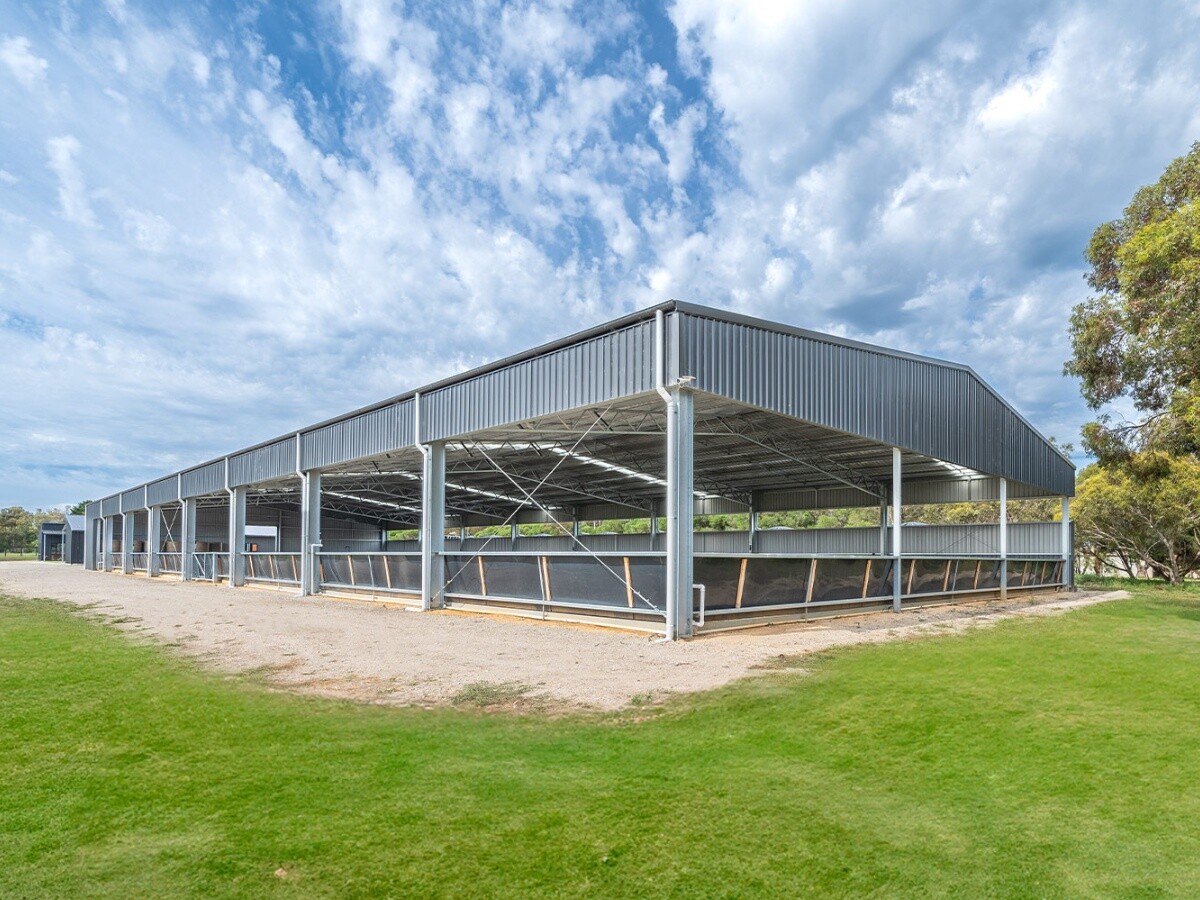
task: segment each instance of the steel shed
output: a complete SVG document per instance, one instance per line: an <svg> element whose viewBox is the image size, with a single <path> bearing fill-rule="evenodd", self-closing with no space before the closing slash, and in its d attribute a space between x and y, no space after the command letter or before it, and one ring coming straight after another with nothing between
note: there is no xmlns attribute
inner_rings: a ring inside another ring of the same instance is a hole
<svg viewBox="0 0 1200 900"><path fill-rule="evenodd" d="M404 598L427 609L447 604L549 615L594 615L683 637L703 628L1068 585L1072 550L1067 500L1074 492L1074 467L1064 455L969 367L674 300L140 485L88 506L88 567L293 586L303 593L343 591ZM1061 522L902 529L903 504L978 501L1062 497ZM763 512L846 506L879 508L878 528L777 532L756 528ZM745 532L693 533L693 515L746 513ZM581 522L638 518L649 523L647 534L586 534ZM279 545L270 553L243 553L247 526L276 526ZM517 525L552 524L554 536L521 537ZM388 541L388 529L420 528L416 541Z"/></svg>

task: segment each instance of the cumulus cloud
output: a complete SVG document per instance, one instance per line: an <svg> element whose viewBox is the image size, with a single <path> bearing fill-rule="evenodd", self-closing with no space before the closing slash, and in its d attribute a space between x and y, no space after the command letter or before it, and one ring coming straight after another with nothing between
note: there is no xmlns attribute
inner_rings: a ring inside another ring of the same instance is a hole
<svg viewBox="0 0 1200 900"><path fill-rule="evenodd" d="M0 36L0 59L13 77L0 80L0 367L9 380L69 369L30 398L13 397L0 450L14 502L45 503L106 492L351 408L651 302L678 296L972 363L1046 431L1070 440L1085 411L1061 374L1066 309L1084 296L1080 254L1088 233L1199 135L1196 9L1169 3L1151 12L1119 2L980 5L938 0L908 6L880 3L735 4L680 0L655 23L621 0L574 6L550 0L464 7L362 0L287 8L263 3L232 17L199 6L166 21L132 0L99 7L70 0L53 16L0 8Z"/></svg>
<svg viewBox="0 0 1200 900"><path fill-rule="evenodd" d="M90 227L97 223L89 202L83 175L76 159L81 149L80 143L74 136L66 135L49 139L46 145L49 166L58 178L58 196L61 213L68 221Z"/></svg>
<svg viewBox="0 0 1200 900"><path fill-rule="evenodd" d="M32 53L30 40L22 35L0 39L0 59L15 79L26 88L31 90L40 85L43 81L48 64L46 60Z"/></svg>

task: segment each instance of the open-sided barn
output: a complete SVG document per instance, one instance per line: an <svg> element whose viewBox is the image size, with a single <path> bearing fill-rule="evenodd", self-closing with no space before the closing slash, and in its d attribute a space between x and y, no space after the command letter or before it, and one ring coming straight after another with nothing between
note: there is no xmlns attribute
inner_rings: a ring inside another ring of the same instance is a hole
<svg viewBox="0 0 1200 900"><path fill-rule="evenodd" d="M303 593L354 592L420 604L615 619L682 637L704 628L1061 586L1069 582L1071 547L1068 501L1074 490L1074 466L971 368L690 304L672 301L118 493L87 507L88 568L289 586ZM1009 525L1003 513L995 525L902 527L902 504L973 501L1062 497L1062 522ZM882 521L878 528L760 530L757 518L766 511L878 507ZM694 533L693 515L748 512L748 530ZM649 518L647 534L584 534L580 522ZM247 526L275 526L272 550L251 547ZM515 529L523 523L552 523L554 536L521 537ZM419 527L417 541L389 542L388 531ZM504 526L502 535L470 536L480 526Z"/></svg>

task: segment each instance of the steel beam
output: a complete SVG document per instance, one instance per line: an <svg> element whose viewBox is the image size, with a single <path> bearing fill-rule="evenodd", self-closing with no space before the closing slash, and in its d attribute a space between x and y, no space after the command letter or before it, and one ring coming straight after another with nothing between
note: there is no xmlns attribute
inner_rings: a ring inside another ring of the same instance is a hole
<svg viewBox="0 0 1200 900"><path fill-rule="evenodd" d="M196 544L197 498L186 498L181 501L180 539L181 567L180 577L182 581L191 581L192 577Z"/></svg>
<svg viewBox="0 0 1200 900"><path fill-rule="evenodd" d="M676 386L669 389L670 398L667 403L667 497L666 574L666 636L670 641L692 635L693 603L693 537L692 516L693 508L694 396L691 391Z"/></svg>
<svg viewBox="0 0 1200 900"><path fill-rule="evenodd" d="M243 586L245 582L245 555L246 503L246 486L240 486L228 489L230 498L228 543L229 547L229 586Z"/></svg>
<svg viewBox="0 0 1200 900"><path fill-rule="evenodd" d="M1008 544L1007 479L1001 477L999 487L999 543L1000 565L1000 593L1001 599L1007 599L1008 581Z"/></svg>
<svg viewBox="0 0 1200 900"><path fill-rule="evenodd" d="M1063 567L1063 582L1069 587L1074 587L1073 558L1070 511L1070 498L1065 496L1062 499L1061 532Z"/></svg>
<svg viewBox="0 0 1200 900"><path fill-rule="evenodd" d="M321 547L321 472L306 472L301 475L302 484L301 495L301 586L300 593L305 596L318 593L320 588L320 578L319 563L315 554Z"/></svg>
<svg viewBox="0 0 1200 900"><path fill-rule="evenodd" d="M132 574L134 570L133 565L133 545L136 521L134 512L123 512L122 516L123 520L123 558L122 571L126 574Z"/></svg>
<svg viewBox="0 0 1200 900"><path fill-rule="evenodd" d="M903 583L902 570L902 455L899 448L892 447L892 518L893 596L893 611L901 612Z"/></svg>
<svg viewBox="0 0 1200 900"><path fill-rule="evenodd" d="M158 555L161 544L161 531L162 515L161 508L157 506L147 507L148 524L147 531L147 577L156 577L159 573L159 564Z"/></svg>
<svg viewBox="0 0 1200 900"><path fill-rule="evenodd" d="M421 522L421 546L422 568L421 595L422 609L442 608L445 604L445 561L444 557L446 464L445 443L435 441L423 449L422 505Z"/></svg>

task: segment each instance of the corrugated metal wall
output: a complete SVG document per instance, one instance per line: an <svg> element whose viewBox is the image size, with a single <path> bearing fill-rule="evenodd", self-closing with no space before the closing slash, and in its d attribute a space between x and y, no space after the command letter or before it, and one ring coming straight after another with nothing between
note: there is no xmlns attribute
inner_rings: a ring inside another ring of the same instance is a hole
<svg viewBox="0 0 1200 900"><path fill-rule="evenodd" d="M231 486L239 486L268 481L296 473L296 437L294 436L233 456L229 457L229 477Z"/></svg>
<svg viewBox="0 0 1200 900"><path fill-rule="evenodd" d="M654 323L652 319L565 348L422 395L422 440L442 440L491 427L642 393L653 389Z"/></svg>
<svg viewBox="0 0 1200 900"><path fill-rule="evenodd" d="M304 469L318 468L404 448L412 445L415 410L413 400L405 400L302 434L302 465Z"/></svg>
<svg viewBox="0 0 1200 900"><path fill-rule="evenodd" d="M225 486L225 463L223 459L201 467L185 471L182 475L182 493L185 498L202 496L224 490Z"/></svg>
<svg viewBox="0 0 1200 900"><path fill-rule="evenodd" d="M678 375L694 375L696 388L815 424L861 436L981 471L1044 487L1063 495L1074 491L1074 469L972 373L964 369L756 327L675 312L680 336Z"/></svg>
<svg viewBox="0 0 1200 900"><path fill-rule="evenodd" d="M158 505L175 502L177 498L178 480L174 475L146 485L146 497L148 505Z"/></svg>
<svg viewBox="0 0 1200 900"><path fill-rule="evenodd" d="M128 512L145 506L145 491L144 487L140 487L122 493L121 498L122 510Z"/></svg>

